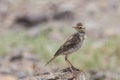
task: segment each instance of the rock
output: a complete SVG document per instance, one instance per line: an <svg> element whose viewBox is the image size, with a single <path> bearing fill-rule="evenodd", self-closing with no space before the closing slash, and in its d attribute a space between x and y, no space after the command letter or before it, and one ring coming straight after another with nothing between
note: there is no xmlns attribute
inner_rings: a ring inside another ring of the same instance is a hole
<svg viewBox="0 0 120 80"><path fill-rule="evenodd" d="M86 74L86 73L80 70L76 69L72 72L71 72L69 68L68 68L54 72L52 72L44 73L40 75L35 77L30 77L23 80L89 80L89 76L87 75Z"/></svg>

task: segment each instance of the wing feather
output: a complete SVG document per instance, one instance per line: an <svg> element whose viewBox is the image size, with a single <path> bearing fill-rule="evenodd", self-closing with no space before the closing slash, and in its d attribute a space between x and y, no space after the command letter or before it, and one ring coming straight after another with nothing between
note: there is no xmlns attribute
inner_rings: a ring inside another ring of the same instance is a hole
<svg viewBox="0 0 120 80"><path fill-rule="evenodd" d="M65 52L72 48L73 48L81 41L79 37L79 34L75 33L77 34L74 34L68 38L66 42L61 46L55 54L54 56L56 56L60 55L60 54Z"/></svg>

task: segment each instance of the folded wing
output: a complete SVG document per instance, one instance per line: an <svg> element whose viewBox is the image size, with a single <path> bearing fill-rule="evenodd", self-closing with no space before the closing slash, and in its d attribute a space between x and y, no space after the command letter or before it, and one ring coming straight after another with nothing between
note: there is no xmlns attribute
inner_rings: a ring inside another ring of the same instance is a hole
<svg viewBox="0 0 120 80"><path fill-rule="evenodd" d="M72 48L74 48L78 43L79 45L80 40L81 41L79 37L79 34L77 33L75 34L74 34L68 38L66 42L61 46L55 54L54 56L57 56L61 54L62 53L66 52Z"/></svg>

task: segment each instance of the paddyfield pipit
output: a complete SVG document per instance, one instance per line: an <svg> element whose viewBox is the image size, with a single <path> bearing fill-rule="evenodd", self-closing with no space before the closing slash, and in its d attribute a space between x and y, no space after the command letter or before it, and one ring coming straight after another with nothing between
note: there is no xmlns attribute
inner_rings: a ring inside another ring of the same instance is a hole
<svg viewBox="0 0 120 80"><path fill-rule="evenodd" d="M65 60L69 67L72 73L73 71L73 69L74 67L68 59L68 56L72 53L78 50L81 46L85 38L85 31L86 33L85 28L82 23L78 23L75 27L73 27L77 32L70 36L66 41L57 51L54 55L54 57L52 59L48 61L46 65L48 64L58 56L61 55L65 55Z"/></svg>

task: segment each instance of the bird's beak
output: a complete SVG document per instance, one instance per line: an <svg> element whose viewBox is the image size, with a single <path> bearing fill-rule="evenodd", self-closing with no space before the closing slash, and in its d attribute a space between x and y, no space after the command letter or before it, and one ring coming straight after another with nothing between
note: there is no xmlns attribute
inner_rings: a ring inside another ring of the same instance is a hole
<svg viewBox="0 0 120 80"><path fill-rule="evenodd" d="M78 28L76 27L71 27L74 28Z"/></svg>

